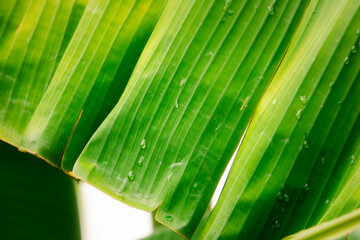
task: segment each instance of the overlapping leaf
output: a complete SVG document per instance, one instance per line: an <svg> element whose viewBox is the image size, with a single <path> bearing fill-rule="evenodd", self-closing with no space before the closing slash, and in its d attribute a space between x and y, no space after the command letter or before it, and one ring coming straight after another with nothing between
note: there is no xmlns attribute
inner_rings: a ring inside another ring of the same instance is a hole
<svg viewBox="0 0 360 240"><path fill-rule="evenodd" d="M23 0L10 0L8 1L1 1L0 6L0 118L0 139L1 139L19 147L24 132L28 123L47 87L62 55L71 38L87 2L83 0L58 0L54 1L38 0L31 1Z"/></svg>
<svg viewBox="0 0 360 240"><path fill-rule="evenodd" d="M75 165L74 174L114 197L133 206L147 210L153 210L160 206L156 219L187 237L191 236L203 215L223 170L239 142L257 103L281 59L306 7L307 1L224 1L184 0L182 1L169 1L149 42L142 55L126 89L119 102L94 135Z"/></svg>
<svg viewBox="0 0 360 240"><path fill-rule="evenodd" d="M354 240L358 239L359 235L360 225L360 208L350 213L328 222L326 222L315 227L301 231L300 232L285 238L284 240L300 240L323 239L335 239ZM338 238L342 236L344 238Z"/></svg>
<svg viewBox="0 0 360 240"><path fill-rule="evenodd" d="M360 94L360 55L352 53L354 46L358 48L360 21L360 2L355 0L337 1L314 0L310 4L288 51L272 82L263 97L254 116L219 200L203 232L203 238L208 239L229 238L252 239L277 239L300 230L307 226L308 220L314 213L317 204L327 204L323 191L327 184L351 131L360 112L360 103L358 98ZM353 131L358 135L358 124Z"/></svg>
<svg viewBox="0 0 360 240"><path fill-rule="evenodd" d="M28 154L22 153L12 146L0 141L0 179L1 183L0 192L0 228L1 238L3 239L62 240L66 239L73 240L80 240L80 227L75 196L74 185L73 180L63 173L44 162Z"/></svg>
<svg viewBox="0 0 360 240"><path fill-rule="evenodd" d="M60 160L64 156L63 167L66 171L71 171L74 163L87 141L98 126L118 100L123 90L139 56L162 10L165 0L125 0L121 1L113 0L91 0L87 6L77 29L63 57L45 94L35 112L25 132L21 148L38 155L54 165L60 164Z"/></svg>

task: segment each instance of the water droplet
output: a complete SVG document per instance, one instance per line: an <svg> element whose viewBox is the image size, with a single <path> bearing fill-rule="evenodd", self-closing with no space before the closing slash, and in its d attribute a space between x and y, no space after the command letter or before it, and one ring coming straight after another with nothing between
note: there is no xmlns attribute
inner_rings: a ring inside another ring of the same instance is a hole
<svg viewBox="0 0 360 240"><path fill-rule="evenodd" d="M274 225L275 225L276 228L280 228L280 226L281 226L279 221L277 220L276 220Z"/></svg>
<svg viewBox="0 0 360 240"><path fill-rule="evenodd" d="M307 96L305 95L301 95L300 98L300 100L303 105L307 104Z"/></svg>
<svg viewBox="0 0 360 240"><path fill-rule="evenodd" d="M187 80L186 78L182 79L180 82L180 86L183 87Z"/></svg>
<svg viewBox="0 0 360 240"><path fill-rule="evenodd" d="M224 12L228 11L230 4L230 0L226 0L225 5L223 9Z"/></svg>
<svg viewBox="0 0 360 240"><path fill-rule="evenodd" d="M135 177L135 175L133 171L130 171L128 174L128 178L130 181L134 181Z"/></svg>
<svg viewBox="0 0 360 240"><path fill-rule="evenodd" d="M165 217L168 222L172 222L173 220L173 216L169 215L165 216Z"/></svg>
<svg viewBox="0 0 360 240"><path fill-rule="evenodd" d="M356 45L353 45L351 51L352 53L356 53L357 51Z"/></svg>
<svg viewBox="0 0 360 240"><path fill-rule="evenodd" d="M269 15L273 16L275 14L273 6L268 6Z"/></svg>
<svg viewBox="0 0 360 240"><path fill-rule="evenodd" d="M340 101L337 103L341 106L343 102L344 101Z"/></svg>
<svg viewBox="0 0 360 240"><path fill-rule="evenodd" d="M299 120L301 119L303 109L301 109L297 111L296 115L296 119Z"/></svg>
<svg viewBox="0 0 360 240"><path fill-rule="evenodd" d="M331 90L334 84L334 82L331 82L329 86L330 90Z"/></svg>
<svg viewBox="0 0 360 240"><path fill-rule="evenodd" d="M309 146L306 140L304 140L303 145L305 149L309 149Z"/></svg>
<svg viewBox="0 0 360 240"><path fill-rule="evenodd" d="M144 139L143 138L140 145L141 149L145 149L146 147L146 140Z"/></svg>
<svg viewBox="0 0 360 240"><path fill-rule="evenodd" d="M285 208L283 206L281 209L282 214L283 213L285 213Z"/></svg>
<svg viewBox="0 0 360 240"><path fill-rule="evenodd" d="M327 158L323 157L320 159L322 165L325 165L326 159Z"/></svg>
<svg viewBox="0 0 360 240"><path fill-rule="evenodd" d="M350 165L353 165L355 160L355 155L352 155L350 158Z"/></svg>
<svg viewBox="0 0 360 240"><path fill-rule="evenodd" d="M194 190L197 191L198 189L198 184L196 182L193 186Z"/></svg>
<svg viewBox="0 0 360 240"><path fill-rule="evenodd" d="M359 28L356 32L356 35L360 35L360 30Z"/></svg>
<svg viewBox="0 0 360 240"><path fill-rule="evenodd" d="M308 183L305 183L304 187L303 187L305 191L309 191L310 189L310 185L309 187Z"/></svg>
<svg viewBox="0 0 360 240"><path fill-rule="evenodd" d="M139 159L138 163L139 167L142 167L142 163L144 159L144 156L141 156Z"/></svg>
<svg viewBox="0 0 360 240"><path fill-rule="evenodd" d="M231 16L235 13L234 12L230 7L227 12L228 15Z"/></svg>
<svg viewBox="0 0 360 240"><path fill-rule="evenodd" d="M215 130L216 132L220 129L221 125L221 123L219 123Z"/></svg>
<svg viewBox="0 0 360 240"><path fill-rule="evenodd" d="M345 56L344 62L347 66L350 62L348 55L346 58Z"/></svg>
<svg viewBox="0 0 360 240"><path fill-rule="evenodd" d="M283 195L282 192L278 192L277 197L278 200L282 200L283 199Z"/></svg>
<svg viewBox="0 0 360 240"><path fill-rule="evenodd" d="M179 107L178 103L178 99L176 99L175 102L175 107L178 108Z"/></svg>
<svg viewBox="0 0 360 240"><path fill-rule="evenodd" d="M330 201L329 200L328 198L325 202L325 205L328 205Z"/></svg>
<svg viewBox="0 0 360 240"><path fill-rule="evenodd" d="M283 194L285 202L290 202L290 198L288 194L284 194L284 196Z"/></svg>

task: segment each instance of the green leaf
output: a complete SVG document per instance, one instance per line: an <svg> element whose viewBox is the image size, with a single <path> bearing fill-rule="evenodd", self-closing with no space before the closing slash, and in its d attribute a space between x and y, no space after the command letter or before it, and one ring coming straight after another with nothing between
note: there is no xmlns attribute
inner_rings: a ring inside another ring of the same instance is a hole
<svg viewBox="0 0 360 240"><path fill-rule="evenodd" d="M63 173L47 164L43 161L28 154L22 153L12 146L0 141L0 179L1 183L0 192L0 230L2 239L7 239L62 240L67 239L72 240L81 239L80 234L80 227L75 195L74 181Z"/></svg>
<svg viewBox="0 0 360 240"><path fill-rule="evenodd" d="M314 0L310 4L283 61L259 104L236 158L220 198L205 227L202 237L206 239L225 239L229 238L252 239L277 239L303 229L312 215L317 204L327 200L321 198L325 188L358 116L360 111L360 103L358 99L360 92L360 55L351 53L352 46L359 42L360 12L360 2L355 0L340 1ZM353 131L358 131L358 127Z"/></svg>
<svg viewBox="0 0 360 240"><path fill-rule="evenodd" d="M1 1L0 6L0 96L0 139L8 142L14 145L20 146L23 133L48 85L57 66L60 58L64 51L70 39L79 20L86 3L84 0L61 0L51 1L37 0L33 1L21 0L18 1L10 0L8 1Z"/></svg>
<svg viewBox="0 0 360 240"><path fill-rule="evenodd" d="M360 209L357 210L333 220L311 228L302 231L293 235L284 238L284 240L289 240L294 239L292 240L321 239L334 239L345 235L350 233L355 230L360 228ZM349 239L348 237L345 239Z"/></svg>
<svg viewBox="0 0 360 240"><path fill-rule="evenodd" d="M75 175L112 196L132 206L150 211L159 207L156 219L186 237L190 238L203 215L222 173L236 148L258 101L276 69L303 14L307 1L289 1L285 0L273 1L227 1L183 0L181 1L169 1L146 47L143 52L127 86L117 105L95 133L78 160L74 168Z"/></svg>
<svg viewBox="0 0 360 240"><path fill-rule="evenodd" d="M316 210L309 222L307 226L312 226L318 223L325 222L349 212L360 207L360 136L359 132L360 126L360 115L355 124L342 152L325 189L321 199L325 199L325 205L323 201L319 202L315 209Z"/></svg>
<svg viewBox="0 0 360 240"><path fill-rule="evenodd" d="M163 7L165 0L127 0L123 1L111 0L90 0L73 37L63 57L45 94L35 112L24 134L24 140L20 147L38 155L50 163L57 166L64 157L62 167L67 171L71 171L76 159L95 130L119 99L140 54L154 26Z"/></svg>
<svg viewBox="0 0 360 240"><path fill-rule="evenodd" d="M148 237L141 239L144 240L182 240L183 238L181 237L176 233L170 229L164 226L160 226L155 228L153 234Z"/></svg>

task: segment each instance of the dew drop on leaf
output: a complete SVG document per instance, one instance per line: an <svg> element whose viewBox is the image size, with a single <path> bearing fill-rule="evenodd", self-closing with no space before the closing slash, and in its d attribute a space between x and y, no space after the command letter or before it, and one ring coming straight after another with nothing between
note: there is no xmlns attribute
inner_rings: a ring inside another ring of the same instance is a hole
<svg viewBox="0 0 360 240"><path fill-rule="evenodd" d="M301 95L300 98L300 100L303 105L307 104L307 96L305 95Z"/></svg>
<svg viewBox="0 0 360 240"><path fill-rule="evenodd" d="M143 138L140 145L141 149L145 149L146 147L146 140L144 139Z"/></svg>
<svg viewBox="0 0 360 240"><path fill-rule="evenodd" d="M356 53L357 51L356 45L353 45L351 51L352 53Z"/></svg>
<svg viewBox="0 0 360 240"><path fill-rule="evenodd" d="M144 156L141 156L139 159L138 163L139 167L142 167L142 163L144 159Z"/></svg>
<svg viewBox="0 0 360 240"><path fill-rule="evenodd" d="M350 165L353 165L354 163L355 157L353 154L350 158Z"/></svg>
<svg viewBox="0 0 360 240"><path fill-rule="evenodd" d="M275 13L273 6L268 6L269 15L273 16Z"/></svg>
<svg viewBox="0 0 360 240"><path fill-rule="evenodd" d="M282 192L278 192L277 196L278 200L282 200L283 199L283 195Z"/></svg>
<svg viewBox="0 0 360 240"><path fill-rule="evenodd" d="M322 157L321 160L320 160L322 165L325 165L326 159L325 157Z"/></svg>
<svg viewBox="0 0 360 240"><path fill-rule="evenodd" d="M173 220L173 216L169 215L165 216L165 217L168 222L172 222Z"/></svg>
<svg viewBox="0 0 360 240"><path fill-rule="evenodd" d="M290 202L290 198L288 194L284 194L284 196L283 194L285 202Z"/></svg>
<svg viewBox="0 0 360 240"><path fill-rule="evenodd" d="M229 8L230 4L230 0L226 0L225 5L223 9L224 12L227 12Z"/></svg>
<svg viewBox="0 0 360 240"><path fill-rule="evenodd" d="M303 144L305 149L309 149L309 146L306 140L305 139Z"/></svg>
<svg viewBox="0 0 360 240"><path fill-rule="evenodd" d="M280 226L281 226L279 221L277 220L276 220L274 225L276 228L280 228Z"/></svg>
<svg viewBox="0 0 360 240"><path fill-rule="evenodd" d="M301 119L303 109L301 109L297 111L296 115L296 119L299 120Z"/></svg>
<svg viewBox="0 0 360 240"><path fill-rule="evenodd" d="M309 187L308 183L305 183L304 188L305 191L309 191L310 189L310 185Z"/></svg>
<svg viewBox="0 0 360 240"><path fill-rule="evenodd" d="M346 58L345 56L344 62L347 66L350 62L348 55Z"/></svg>
<svg viewBox="0 0 360 240"><path fill-rule="evenodd" d="M128 178L130 181L134 181L135 177L135 175L133 171L130 171L128 174Z"/></svg>

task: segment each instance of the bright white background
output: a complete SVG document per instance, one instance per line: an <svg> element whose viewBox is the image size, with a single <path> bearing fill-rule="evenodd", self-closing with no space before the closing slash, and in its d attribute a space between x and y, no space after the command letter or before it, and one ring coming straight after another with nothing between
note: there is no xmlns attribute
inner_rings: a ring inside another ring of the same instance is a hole
<svg viewBox="0 0 360 240"><path fill-rule="evenodd" d="M82 236L82 240L137 240L149 236L153 232L152 219L151 213L139 210L128 206L114 199L95 188L83 182L78 183L80 184L76 184L77 190ZM236 151L228 165L218 185L211 202L211 209L215 206L221 192L237 151Z"/></svg>

